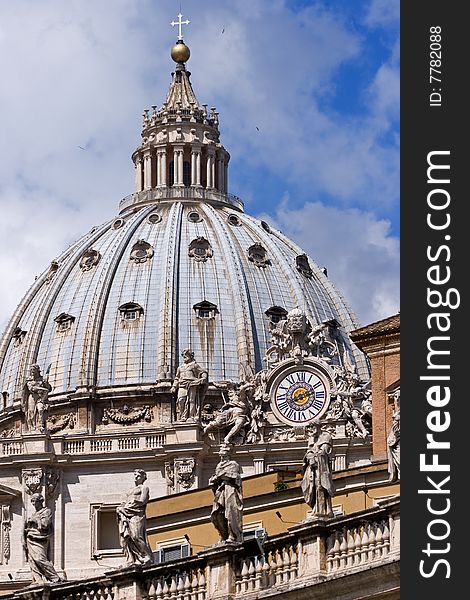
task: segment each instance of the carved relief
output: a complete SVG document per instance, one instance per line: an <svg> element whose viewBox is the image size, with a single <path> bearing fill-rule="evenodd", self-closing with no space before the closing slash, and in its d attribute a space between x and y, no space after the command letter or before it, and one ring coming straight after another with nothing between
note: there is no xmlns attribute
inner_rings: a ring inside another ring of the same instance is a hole
<svg viewBox="0 0 470 600"><path fill-rule="evenodd" d="M286 358L294 358L297 364L302 364L304 357L313 356L328 363L336 353L336 345L327 338L328 324L324 323L313 325L301 309L295 308L289 312L285 318L280 320L276 323L270 322L270 330L272 338L272 344L266 353L266 360L272 365Z"/></svg>
<svg viewBox="0 0 470 600"><path fill-rule="evenodd" d="M147 242L143 240L138 240L132 248L130 256L130 260L138 264L144 263L148 260L153 257L154 251L151 245Z"/></svg>
<svg viewBox="0 0 470 600"><path fill-rule="evenodd" d="M209 258L213 257L213 251L211 246L208 240L201 236L200 236L195 239L189 244L188 252L188 256L199 262L205 262Z"/></svg>
<svg viewBox="0 0 470 600"><path fill-rule="evenodd" d="M248 250L248 259L252 262L258 267L265 267L271 264L267 254L267 250L259 243L255 243L255 244L251 246Z"/></svg>
<svg viewBox="0 0 470 600"><path fill-rule="evenodd" d="M0 520L2 528L2 549L1 549L3 561L7 564L10 558L11 552L10 532L11 528L11 518L10 507L7 505L2 505L1 508L1 516ZM2 561L0 559L0 564Z"/></svg>
<svg viewBox="0 0 470 600"><path fill-rule="evenodd" d="M73 429L75 425L75 413L72 412L67 414L61 415L53 415L48 418L46 426L48 432L52 434L56 433L68 427L71 429Z"/></svg>
<svg viewBox="0 0 470 600"><path fill-rule="evenodd" d="M103 411L102 423L107 424L111 421L118 424L125 425L133 424L143 420L147 422L151 422L153 418L152 410L148 404L140 408L131 408L127 405L123 405L122 409L112 408L105 408Z"/></svg>
<svg viewBox="0 0 470 600"><path fill-rule="evenodd" d="M175 484L175 475L174 466L173 462L165 462L165 477L167 485L170 491L174 490Z"/></svg>
<svg viewBox="0 0 470 600"><path fill-rule="evenodd" d="M58 491L58 485L60 478L60 473L56 471L47 471L45 475L45 485L46 493L49 497L53 497L56 491Z"/></svg>
<svg viewBox="0 0 470 600"><path fill-rule="evenodd" d="M334 386L331 392L332 402L330 407L325 416L325 420L329 421L346 420L345 430L348 437L360 437L364 439L371 433L372 421L372 411L370 381L365 382L361 382L354 365L348 352L345 352L343 359L343 366L333 366L332 368L335 374L335 379Z"/></svg>
<svg viewBox="0 0 470 600"><path fill-rule="evenodd" d="M40 489L42 485L43 471L41 467L37 469L28 469L23 471L22 474L23 481L25 488L26 493L30 495L37 493Z"/></svg>
<svg viewBox="0 0 470 600"><path fill-rule="evenodd" d="M80 269L84 272L91 270L95 266L97 265L101 258L101 254L96 250L92 249L88 249L82 256L80 263Z"/></svg>
<svg viewBox="0 0 470 600"><path fill-rule="evenodd" d="M191 488L194 482L194 476L195 460L192 458L185 458L181 459L176 459L174 462L174 471L176 478L177 483L183 488L187 490L187 489Z"/></svg>

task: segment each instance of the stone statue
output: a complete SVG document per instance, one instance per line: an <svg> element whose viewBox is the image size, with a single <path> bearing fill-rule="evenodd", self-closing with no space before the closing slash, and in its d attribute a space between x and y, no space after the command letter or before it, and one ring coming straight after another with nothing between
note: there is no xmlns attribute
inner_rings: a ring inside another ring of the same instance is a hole
<svg viewBox="0 0 470 600"><path fill-rule="evenodd" d="M146 566L153 562L152 555L147 539L145 510L149 499L149 487L144 483L147 477L146 473L141 469L134 470L135 487L128 492L125 500L121 505L116 508L121 547L123 548L126 558L126 566L137 564Z"/></svg>
<svg viewBox="0 0 470 600"><path fill-rule="evenodd" d="M400 389L393 394L394 406L392 426L387 439L388 469L390 482L394 482L400 479Z"/></svg>
<svg viewBox="0 0 470 600"><path fill-rule="evenodd" d="M44 498L40 493L36 493L31 496L31 501L36 511L29 517L25 523L23 533L23 544L27 560L31 570L33 580L32 585L47 582L57 582L61 580L54 567L53 563L48 559L49 541L53 534L52 513L51 509L44 507Z"/></svg>
<svg viewBox="0 0 470 600"><path fill-rule="evenodd" d="M39 431L42 433L46 433L46 423L49 407L48 396L52 389L47 378L49 368L45 377L42 376L38 364L33 364L30 369L30 375L24 384L21 405L26 420L26 424L29 431Z"/></svg>
<svg viewBox="0 0 470 600"><path fill-rule="evenodd" d="M326 415L326 420L331 420L344 419L348 422L346 426L347 433L352 437L360 437L365 438L371 433L372 421L372 404L370 398L371 395L370 380L362 383L359 376L348 352L346 351L343 358L344 363L343 366L336 366L332 367L335 374L335 385L331 394L333 401Z"/></svg>
<svg viewBox="0 0 470 600"><path fill-rule="evenodd" d="M230 542L241 543L243 540L242 525L243 511L243 502L241 476L239 464L235 461L230 459L229 446L222 445L219 452L220 460L216 468L215 474L210 478L209 483L213 490L214 498L212 510L210 518L214 526L220 534L220 542Z"/></svg>
<svg viewBox="0 0 470 600"><path fill-rule="evenodd" d="M332 451L332 436L326 431L321 431L319 424L313 424L313 437L309 443L308 447L303 460L303 478L301 487L306 503L311 507L313 516L333 516L332 503L332 498L335 494L335 490L332 478L331 453Z"/></svg>
<svg viewBox="0 0 470 600"><path fill-rule="evenodd" d="M270 324L270 331L272 338L272 344L266 353L266 358L269 363L275 363L288 357L293 358L297 364L302 364L305 356L314 356L326 362L330 362L331 358L336 352L336 347L333 343L326 339L325 332L328 328L327 324L312 325L305 312L299 308L295 308L290 311L285 318L274 324Z"/></svg>
<svg viewBox="0 0 470 600"><path fill-rule="evenodd" d="M200 417L201 406L208 387L208 374L194 359L194 352L188 348L182 351L183 364L178 367L174 381L171 389L171 393L177 392L177 417L179 421L197 421Z"/></svg>
<svg viewBox="0 0 470 600"><path fill-rule="evenodd" d="M218 383L214 383L214 385L227 391L228 400L222 407L216 417L205 426L203 432L205 434L218 429L229 429L224 439L224 444L230 444L237 435L242 432L250 421L250 414L252 406L251 397L254 387L251 382L234 383L232 382L226 382L222 384Z"/></svg>

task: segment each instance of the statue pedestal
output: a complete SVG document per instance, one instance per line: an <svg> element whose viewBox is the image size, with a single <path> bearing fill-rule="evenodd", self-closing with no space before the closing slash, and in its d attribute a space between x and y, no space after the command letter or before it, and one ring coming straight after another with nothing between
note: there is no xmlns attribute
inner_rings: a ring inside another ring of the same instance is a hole
<svg viewBox="0 0 470 600"><path fill-rule="evenodd" d="M288 528L288 531L293 533L302 538L302 551L299 557L299 577L309 577L313 578L327 573L326 556L326 536L328 517L308 517L298 525Z"/></svg>
<svg viewBox="0 0 470 600"><path fill-rule="evenodd" d="M209 572L207 580L208 586L207 595L212 600L229 598L235 596L235 587L237 558L243 550L243 544L239 543L227 542L211 546L198 553L198 555L207 559Z"/></svg>
<svg viewBox="0 0 470 600"><path fill-rule="evenodd" d="M22 435L25 451L25 453L29 455L34 454L42 454L50 452L50 441L51 439L48 433L33 432L29 432Z"/></svg>

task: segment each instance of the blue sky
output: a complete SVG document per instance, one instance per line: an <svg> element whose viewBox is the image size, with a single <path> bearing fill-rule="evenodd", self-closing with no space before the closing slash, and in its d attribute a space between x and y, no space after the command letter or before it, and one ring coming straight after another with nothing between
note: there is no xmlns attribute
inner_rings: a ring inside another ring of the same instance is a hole
<svg viewBox="0 0 470 600"><path fill-rule="evenodd" d="M183 0L182 11L191 21L184 36L193 53L187 65L198 100L219 109L223 143L230 153L229 190L243 198L248 213L265 218L301 245L320 266L327 266L329 274L363 324L391 315L399 309L399 0L326 0L322 2L289 0ZM4 81L0 98L1 150L0 175L2 311L0 329L31 283L66 246L96 225L115 216L119 200L132 191L133 175L130 155L139 142L142 110L164 101L174 64L168 55L177 33L168 23L179 13L179 0L40 0L19 0L0 3L0 67Z"/></svg>

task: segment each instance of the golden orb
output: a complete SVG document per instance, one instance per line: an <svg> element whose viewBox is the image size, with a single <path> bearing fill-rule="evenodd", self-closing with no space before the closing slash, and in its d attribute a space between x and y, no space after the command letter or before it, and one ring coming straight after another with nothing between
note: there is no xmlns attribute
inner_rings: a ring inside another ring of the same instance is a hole
<svg viewBox="0 0 470 600"><path fill-rule="evenodd" d="M183 63L187 61L190 57L190 50L188 46L182 41L178 41L171 49L171 56L174 61L178 63Z"/></svg>

